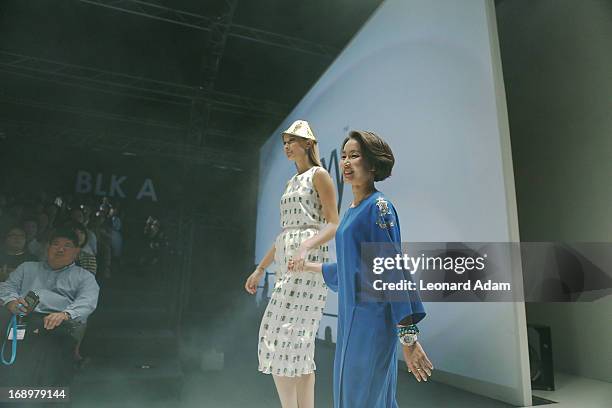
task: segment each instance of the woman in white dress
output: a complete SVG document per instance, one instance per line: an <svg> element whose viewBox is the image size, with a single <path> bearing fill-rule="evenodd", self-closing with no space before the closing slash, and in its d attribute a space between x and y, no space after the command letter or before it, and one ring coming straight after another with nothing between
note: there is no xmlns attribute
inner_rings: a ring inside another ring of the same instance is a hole
<svg viewBox="0 0 612 408"><path fill-rule="evenodd" d="M250 294L255 294L259 282L265 273L265 269L274 261L276 266L274 289L261 322L258 342L259 372L273 375L279 397L283 408L314 408L315 363L314 358L315 339L327 295L327 288L320 274L307 272L287 273L287 265L290 260L301 264L305 261L326 262L329 251L328 242L334 237L339 220L337 209L336 196L330 174L321 166L315 137L307 121L297 120L282 134L284 151L288 159L295 162L297 173L287 183L280 201L281 231L270 249L246 281L245 288Z"/></svg>

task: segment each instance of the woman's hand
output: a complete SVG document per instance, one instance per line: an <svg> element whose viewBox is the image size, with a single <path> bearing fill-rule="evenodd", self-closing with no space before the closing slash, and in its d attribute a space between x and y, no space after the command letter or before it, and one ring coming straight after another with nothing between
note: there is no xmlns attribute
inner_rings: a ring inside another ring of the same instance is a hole
<svg viewBox="0 0 612 408"><path fill-rule="evenodd" d="M419 382L422 380L427 382L427 377L432 375L433 366L419 342L418 341L411 346L404 345L402 346L404 358L408 367L408 371L412 373Z"/></svg>
<svg viewBox="0 0 612 408"><path fill-rule="evenodd" d="M300 260L295 260L297 259L290 258L290 259L287 264L287 268L289 272L304 272L309 270L309 266L311 264L307 262L306 263L304 259Z"/></svg>
<svg viewBox="0 0 612 408"><path fill-rule="evenodd" d="M305 263L308 251L310 251L310 247L303 242L299 247L294 256L289 262L288 265L289 267L289 263L292 263L292 270L295 271L300 272L304 270Z"/></svg>
<svg viewBox="0 0 612 408"><path fill-rule="evenodd" d="M304 262L301 270L297 270L296 267L296 262L292 259L290 259L287 264L287 268L289 272L305 272L322 273L322 264L320 263Z"/></svg>
<svg viewBox="0 0 612 408"><path fill-rule="evenodd" d="M258 284L262 277L265 272L263 268L257 267L253 273L247 278L245 285L245 289L248 293L253 295L257 292L257 288Z"/></svg>

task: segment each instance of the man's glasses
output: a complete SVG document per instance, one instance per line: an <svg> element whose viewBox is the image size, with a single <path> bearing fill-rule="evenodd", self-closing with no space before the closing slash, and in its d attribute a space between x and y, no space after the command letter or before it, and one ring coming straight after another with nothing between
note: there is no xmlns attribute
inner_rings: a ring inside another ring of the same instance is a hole
<svg viewBox="0 0 612 408"><path fill-rule="evenodd" d="M51 244L50 242L50 246L54 248L73 249L77 248L71 243L67 243L63 245L60 245L60 244L56 242L52 242Z"/></svg>

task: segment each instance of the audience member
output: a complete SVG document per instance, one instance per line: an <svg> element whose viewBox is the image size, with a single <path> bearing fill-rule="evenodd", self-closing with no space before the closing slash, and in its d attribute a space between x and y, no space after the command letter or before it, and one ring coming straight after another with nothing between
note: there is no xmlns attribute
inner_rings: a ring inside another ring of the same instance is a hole
<svg viewBox="0 0 612 408"><path fill-rule="evenodd" d="M18 226L13 226L7 229L7 232L4 237L4 244L0 253L0 283L6 280L11 272L24 262L34 261L38 260L26 250L26 234L22 227Z"/></svg>
<svg viewBox="0 0 612 408"><path fill-rule="evenodd" d="M97 261L100 273L106 278L110 278L111 270L111 261L112 257L111 248L111 228L110 221L107 216L108 214L108 209L102 206L99 212L95 214L91 222L91 227L98 239L98 252Z"/></svg>
<svg viewBox="0 0 612 408"><path fill-rule="evenodd" d="M8 215L6 210L8 202L5 195L0 193L0 228L4 227L4 225L8 219L7 215Z"/></svg>
<svg viewBox="0 0 612 408"><path fill-rule="evenodd" d="M72 222L66 225L73 230L76 234L78 238L78 245L81 250L78 255L76 259L76 264L87 270L95 275L97 271L97 262L95 256L82 250L87 245L88 237L87 233L87 229L82 223Z"/></svg>
<svg viewBox="0 0 612 408"><path fill-rule="evenodd" d="M13 366L0 368L1 383L6 386L68 386L71 379L75 346L74 327L79 327L79 322L85 322L87 318L97 307L99 288L94 276L89 272L74 264L79 252L78 239L74 231L69 228L60 228L53 231L48 248L46 262L25 262L16 268L5 282L0 283L0 299L11 314L25 313L28 333L20 346L21 353ZM28 305L24 298L29 291L33 291L38 295L40 302L33 311L28 310ZM34 355L42 361L31 361ZM31 374L35 369L36 375Z"/></svg>
<svg viewBox="0 0 612 408"><path fill-rule="evenodd" d="M86 246L82 250L96 256L97 252L97 238L94 232L87 228L87 237L88 237ZM78 223L82 224L86 226L88 221L85 217L84 211L79 207L71 209L71 220Z"/></svg>
<svg viewBox="0 0 612 408"><path fill-rule="evenodd" d="M109 213L111 224L111 239L112 261L112 266L113 270L117 271L120 267L120 262L122 254L123 248L122 223L120 216L120 211L119 207L111 208Z"/></svg>
<svg viewBox="0 0 612 408"><path fill-rule="evenodd" d="M43 211L38 214L38 232L37 236L39 241L46 241L46 238L49 232L49 224L50 224L49 220L49 216Z"/></svg>
<svg viewBox="0 0 612 408"><path fill-rule="evenodd" d="M23 298L28 291L34 290L40 298L40 302L35 311L42 313L49 313L45 321L45 328L52 329L69 319L84 321L96 308L99 288L92 274L79 266L75 265L75 261L80 251L78 244L78 239L74 231L69 228L57 228L51 235L47 253L47 262L27 262L20 265L10 274L8 279L0 284L0 298L11 312L17 313L19 304L25 304Z"/></svg>
<svg viewBox="0 0 612 408"><path fill-rule="evenodd" d="M48 214L49 224L49 229L53 229L56 224L55 223L59 208L56 204L49 204L46 209L46 213Z"/></svg>
<svg viewBox="0 0 612 408"><path fill-rule="evenodd" d="M26 245L28 252L39 260L43 260L45 257L45 246L43 242L39 241L38 230L38 222L36 218L28 216L23 219L23 228L26 234Z"/></svg>

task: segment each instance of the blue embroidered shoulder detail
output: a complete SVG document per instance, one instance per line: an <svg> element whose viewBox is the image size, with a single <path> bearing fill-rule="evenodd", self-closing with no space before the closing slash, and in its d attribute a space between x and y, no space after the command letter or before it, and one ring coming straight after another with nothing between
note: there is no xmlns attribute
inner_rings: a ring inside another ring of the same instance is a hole
<svg viewBox="0 0 612 408"><path fill-rule="evenodd" d="M376 223L381 229L389 229L395 226L394 217L389 205L388 201L381 196L377 198L375 204L378 209L378 213Z"/></svg>

